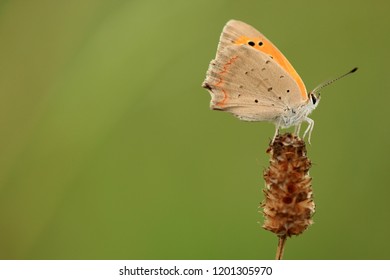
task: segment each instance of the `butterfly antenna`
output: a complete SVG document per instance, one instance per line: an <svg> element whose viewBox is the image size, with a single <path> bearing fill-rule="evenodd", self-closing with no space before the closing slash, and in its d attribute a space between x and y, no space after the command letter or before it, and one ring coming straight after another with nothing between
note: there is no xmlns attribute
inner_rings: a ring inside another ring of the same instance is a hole
<svg viewBox="0 0 390 280"><path fill-rule="evenodd" d="M312 89L311 93L316 93L320 91L323 88L344 77L348 75L357 71L359 69L356 67L354 68L348 72L338 77L324 82L319 85L313 90Z"/></svg>

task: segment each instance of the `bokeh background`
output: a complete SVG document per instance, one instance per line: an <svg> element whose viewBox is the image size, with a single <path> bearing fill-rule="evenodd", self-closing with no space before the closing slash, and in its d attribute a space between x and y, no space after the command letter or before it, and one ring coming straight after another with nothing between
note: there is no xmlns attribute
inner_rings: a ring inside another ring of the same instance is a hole
<svg viewBox="0 0 390 280"><path fill-rule="evenodd" d="M274 131L272 123L245 123L226 113L209 110L209 93L200 87L210 60L214 57L221 29L229 19L240 19L258 28L281 49L298 71L310 90L321 82L358 66L358 72L323 91L321 104L312 115L316 123L308 153L313 163L311 171L317 211L314 224L303 235L287 240L285 259L390 259L389 109L390 99L389 66L390 36L389 1L214 1L74 0L62 1L38 0L34 1L0 1L0 259L274 259L277 237L261 228L263 219L258 207L263 198L262 189L265 185L261 175L269 162L265 151Z"/></svg>

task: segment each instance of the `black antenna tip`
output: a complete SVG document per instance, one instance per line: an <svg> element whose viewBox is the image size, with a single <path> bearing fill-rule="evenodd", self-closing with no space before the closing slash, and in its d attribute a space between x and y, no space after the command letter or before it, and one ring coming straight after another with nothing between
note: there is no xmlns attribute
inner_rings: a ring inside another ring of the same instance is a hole
<svg viewBox="0 0 390 280"><path fill-rule="evenodd" d="M350 72L351 73L353 73L357 71L358 69L358 67L353 68Z"/></svg>

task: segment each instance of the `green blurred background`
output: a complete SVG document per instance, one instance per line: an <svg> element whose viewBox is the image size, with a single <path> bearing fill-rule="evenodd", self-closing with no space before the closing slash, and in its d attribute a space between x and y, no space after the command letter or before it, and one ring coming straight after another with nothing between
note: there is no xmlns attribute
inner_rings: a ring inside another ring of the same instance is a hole
<svg viewBox="0 0 390 280"><path fill-rule="evenodd" d="M79 0L63 1L0 1L0 259L274 259L277 237L261 228L263 219L258 207L263 198L262 172L269 162L265 151L274 131L273 124L242 122L228 114L209 110L209 94L201 86L210 60L214 57L220 33L225 23L231 18L243 20L259 29L284 52L310 89L321 82L358 66L358 72L323 91L321 105L312 115L316 123L308 153L313 163L311 171L317 211L314 224L303 235L287 240L285 259L390 259L389 146L388 108L390 100L389 65L390 36L390 1L159 1Z"/></svg>

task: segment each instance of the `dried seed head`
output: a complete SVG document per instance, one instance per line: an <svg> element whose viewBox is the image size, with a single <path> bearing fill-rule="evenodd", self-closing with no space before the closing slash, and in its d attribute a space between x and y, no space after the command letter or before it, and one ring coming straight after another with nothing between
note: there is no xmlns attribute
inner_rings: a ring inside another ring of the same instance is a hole
<svg viewBox="0 0 390 280"><path fill-rule="evenodd" d="M263 228L273 232L282 238L301 234L312 222L311 218L315 211L315 205L312 198L311 177L307 174L311 165L310 161L306 156L306 151L305 142L292 134L288 133L282 135L278 135L267 151L270 156L270 164L269 168L265 170L264 175L266 186L264 190L265 200L262 204L265 219Z"/></svg>

